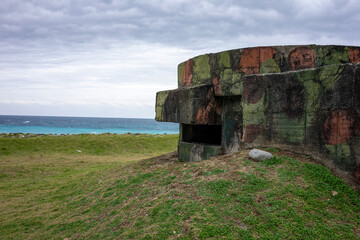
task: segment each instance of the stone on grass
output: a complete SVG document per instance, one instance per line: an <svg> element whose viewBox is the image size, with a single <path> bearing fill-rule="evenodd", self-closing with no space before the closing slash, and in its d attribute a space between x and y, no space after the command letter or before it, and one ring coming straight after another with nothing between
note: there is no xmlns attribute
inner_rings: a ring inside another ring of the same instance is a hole
<svg viewBox="0 0 360 240"><path fill-rule="evenodd" d="M256 149L252 149L249 153L249 157L254 160L257 161L263 161L267 159L272 159L273 157L273 155L271 153L264 151Z"/></svg>

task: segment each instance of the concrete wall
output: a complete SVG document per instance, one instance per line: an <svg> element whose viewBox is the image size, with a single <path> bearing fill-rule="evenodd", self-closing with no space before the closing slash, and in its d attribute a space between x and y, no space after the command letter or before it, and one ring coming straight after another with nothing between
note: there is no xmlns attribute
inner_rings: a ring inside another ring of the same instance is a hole
<svg viewBox="0 0 360 240"><path fill-rule="evenodd" d="M278 146L310 154L326 165L352 177L360 183L360 63L360 47L327 46L307 45L309 46L291 46L261 47L231 50L214 54L208 54L192 58L178 66L178 89L157 93L156 120L177 122L181 124L208 125L221 125L221 148L207 144L193 143L194 151L189 151L191 143L184 143L180 135L179 154L183 160L200 159L191 155L203 156L201 159L214 155L234 152L244 148L259 146Z"/></svg>

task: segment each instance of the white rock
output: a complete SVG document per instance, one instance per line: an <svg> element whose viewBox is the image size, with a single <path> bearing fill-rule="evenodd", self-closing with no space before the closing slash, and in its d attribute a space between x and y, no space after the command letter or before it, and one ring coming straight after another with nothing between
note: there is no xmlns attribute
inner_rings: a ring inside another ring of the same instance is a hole
<svg viewBox="0 0 360 240"><path fill-rule="evenodd" d="M249 157L254 160L258 161L262 161L264 160L273 158L273 155L271 153L264 151L256 149L252 149L249 153Z"/></svg>

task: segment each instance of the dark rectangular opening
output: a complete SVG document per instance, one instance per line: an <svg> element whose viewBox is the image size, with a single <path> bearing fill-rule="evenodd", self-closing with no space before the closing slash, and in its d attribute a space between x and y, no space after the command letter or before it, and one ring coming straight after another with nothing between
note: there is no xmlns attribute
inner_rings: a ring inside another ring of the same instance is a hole
<svg viewBox="0 0 360 240"><path fill-rule="evenodd" d="M217 145L221 145L222 127L221 125L200 125L182 124L182 142L197 143L212 144Z"/></svg>

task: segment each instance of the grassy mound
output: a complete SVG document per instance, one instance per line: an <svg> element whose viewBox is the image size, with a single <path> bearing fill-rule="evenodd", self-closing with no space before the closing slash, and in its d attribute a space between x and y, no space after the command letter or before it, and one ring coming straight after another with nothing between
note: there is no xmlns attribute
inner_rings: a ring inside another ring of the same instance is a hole
<svg viewBox="0 0 360 240"><path fill-rule="evenodd" d="M33 138L0 138L0 148L3 152L0 157L0 190L1 196L0 239L189 239L345 239L360 239L360 193L353 190L324 167L312 163L305 157L274 149L276 158L262 162L253 162L247 158L247 151L194 163L182 163L177 161L176 155L172 153L157 157L149 157L176 150L177 136L125 135L82 135Z"/></svg>

